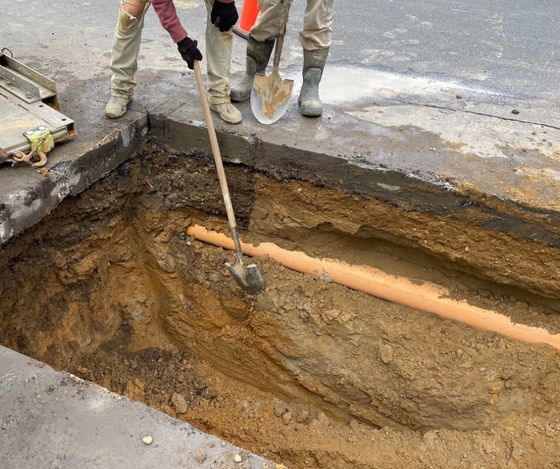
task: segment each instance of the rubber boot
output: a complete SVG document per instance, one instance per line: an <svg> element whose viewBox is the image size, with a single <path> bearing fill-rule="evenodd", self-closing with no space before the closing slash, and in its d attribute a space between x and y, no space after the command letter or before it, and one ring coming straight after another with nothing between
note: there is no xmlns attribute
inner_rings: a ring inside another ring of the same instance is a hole
<svg viewBox="0 0 560 469"><path fill-rule="evenodd" d="M319 87L327 57L329 52L329 47L312 51L304 50L303 84L301 90L299 98L300 111L302 115L310 117L317 117L322 115L323 109L323 105L319 97Z"/></svg>
<svg viewBox="0 0 560 469"><path fill-rule="evenodd" d="M126 113L128 105L131 99L118 96L111 96L111 97L105 108L105 116L111 119L116 119L122 117Z"/></svg>
<svg viewBox="0 0 560 469"><path fill-rule="evenodd" d="M247 46L246 69L245 75L241 82L231 88L230 97L231 101L239 102L247 100L251 95L254 80L256 73L264 73L272 52L275 40L270 40L262 42L257 42L249 33L247 41Z"/></svg>

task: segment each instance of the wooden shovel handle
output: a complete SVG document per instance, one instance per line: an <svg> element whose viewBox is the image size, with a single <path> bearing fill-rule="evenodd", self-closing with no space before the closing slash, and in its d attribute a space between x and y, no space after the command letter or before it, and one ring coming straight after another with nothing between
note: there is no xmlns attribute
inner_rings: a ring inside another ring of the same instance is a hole
<svg viewBox="0 0 560 469"><path fill-rule="evenodd" d="M218 143L215 129L209 105L206 96L202 75L200 70L199 61L194 60L194 70L198 89L203 109L215 163L228 218L230 228L235 245L239 262L242 263L242 248L236 228L236 220L231 200L225 172Z"/></svg>
<svg viewBox="0 0 560 469"><path fill-rule="evenodd" d="M280 61L284 40L285 35L287 27L289 12L292 2L292 0L286 0L286 4L284 8L284 15L281 27L279 31L278 35L276 39L275 50L273 64L274 69L278 69Z"/></svg>

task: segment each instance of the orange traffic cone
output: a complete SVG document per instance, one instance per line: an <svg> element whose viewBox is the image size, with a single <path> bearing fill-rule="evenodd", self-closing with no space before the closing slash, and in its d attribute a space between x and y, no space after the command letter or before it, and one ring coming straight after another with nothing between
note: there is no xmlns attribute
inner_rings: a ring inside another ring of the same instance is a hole
<svg viewBox="0 0 560 469"><path fill-rule="evenodd" d="M239 29L248 34L256 21L256 19L260 10L258 6L258 0L244 0L241 17L239 24Z"/></svg>

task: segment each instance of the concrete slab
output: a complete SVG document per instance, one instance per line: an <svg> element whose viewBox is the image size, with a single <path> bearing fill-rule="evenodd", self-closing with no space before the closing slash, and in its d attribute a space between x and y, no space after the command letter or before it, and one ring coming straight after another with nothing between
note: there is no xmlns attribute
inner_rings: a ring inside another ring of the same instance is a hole
<svg viewBox="0 0 560 469"><path fill-rule="evenodd" d="M255 469L272 468L278 466L250 453L204 433L185 423L69 374L57 372L48 366L0 346L0 460L0 468L42 468L47 469L104 468L109 469L150 468L200 468L231 469L238 468ZM151 436L152 442L148 445L142 440ZM243 459L238 463L233 459L237 456Z"/></svg>

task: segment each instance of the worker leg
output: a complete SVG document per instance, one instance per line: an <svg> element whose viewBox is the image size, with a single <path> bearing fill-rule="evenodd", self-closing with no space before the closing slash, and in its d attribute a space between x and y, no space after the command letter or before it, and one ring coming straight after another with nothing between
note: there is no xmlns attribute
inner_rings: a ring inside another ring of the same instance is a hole
<svg viewBox="0 0 560 469"><path fill-rule="evenodd" d="M132 98L136 84L134 80L135 74L137 70L137 60L140 47L141 37L141 33L144 23L144 16L150 4L148 0L121 0L118 23L115 32L113 43L111 59L111 68L113 75L111 79L112 89L112 96L119 96L130 100Z"/></svg>
<svg viewBox="0 0 560 469"><path fill-rule="evenodd" d="M307 4L304 16L304 21L303 28L300 32L299 38L302 45L303 49L309 51L331 47L331 37L333 18L333 0L307 0Z"/></svg>
<svg viewBox="0 0 560 469"><path fill-rule="evenodd" d="M261 42L273 40L276 38L281 27L286 0L259 0L258 4L260 11L254 25L251 29L250 34L257 42Z"/></svg>
<svg viewBox="0 0 560 469"><path fill-rule="evenodd" d="M242 121L241 113L231 104L230 97L230 67L233 42L233 30L222 32L216 26L211 23L211 14L214 0L205 0L207 10L206 41L206 49L207 69L208 73L207 80L208 101L211 109L218 113L223 120L231 124L236 124Z"/></svg>
<svg viewBox="0 0 560 469"><path fill-rule="evenodd" d="M299 98L300 111L303 116L316 117L322 115L323 105L319 97L319 86L329 51L333 18L332 12L333 0L308 0L304 16L304 25L300 35L300 42L304 50L303 82Z"/></svg>

